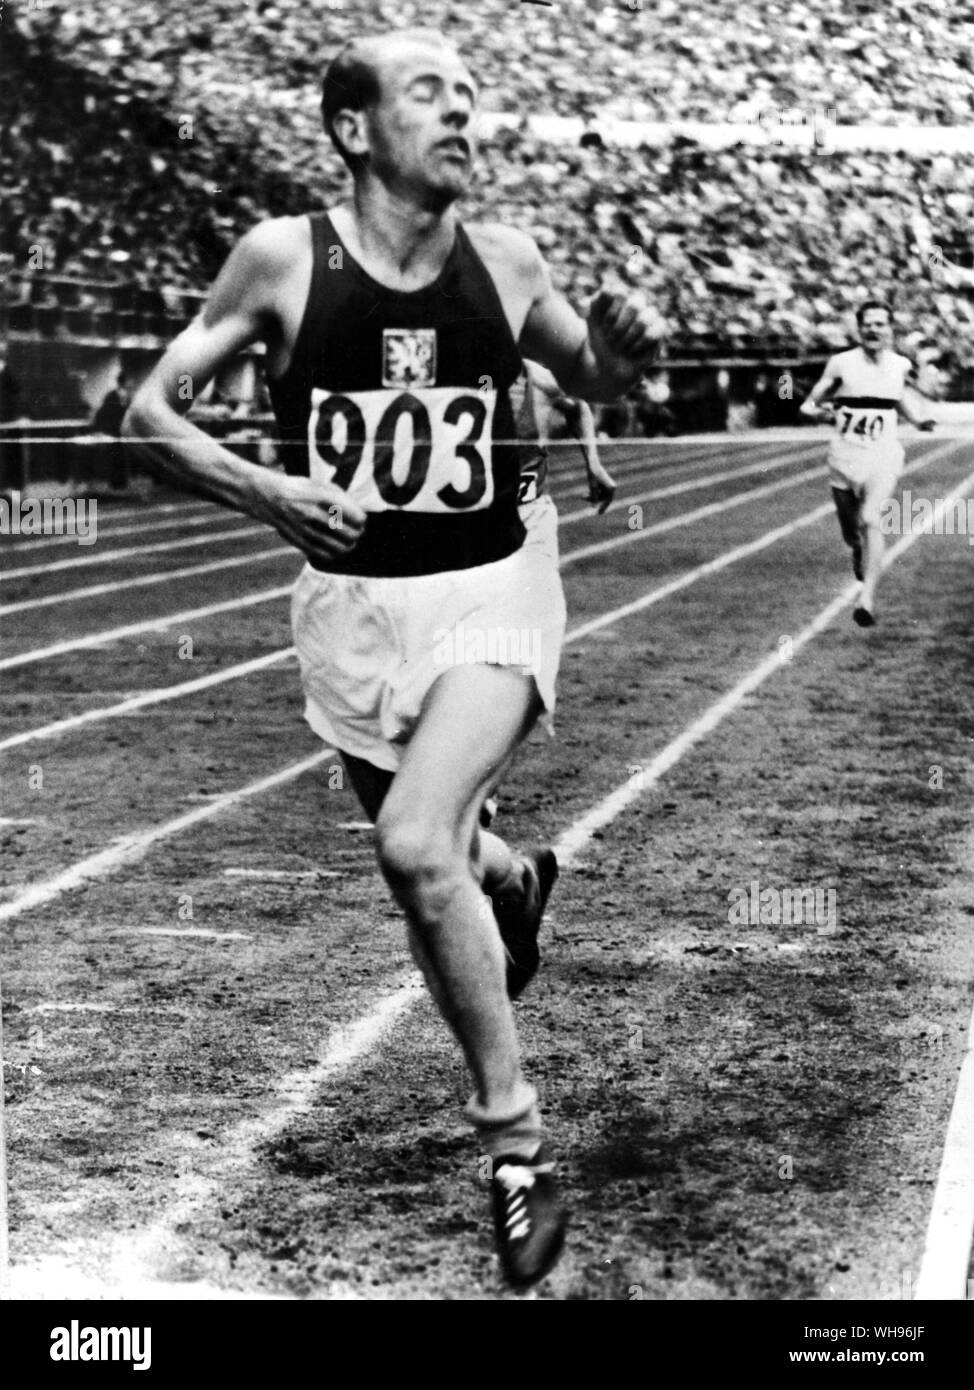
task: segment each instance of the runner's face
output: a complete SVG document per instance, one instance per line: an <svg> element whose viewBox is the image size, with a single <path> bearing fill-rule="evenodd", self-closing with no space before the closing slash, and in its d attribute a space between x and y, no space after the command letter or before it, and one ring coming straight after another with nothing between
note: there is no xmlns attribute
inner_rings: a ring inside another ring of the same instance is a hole
<svg viewBox="0 0 974 1390"><path fill-rule="evenodd" d="M889 347L892 341L892 326L887 313L883 310L868 310L864 316L861 327L861 337L864 347L873 352L878 352Z"/></svg>
<svg viewBox="0 0 974 1390"><path fill-rule="evenodd" d="M379 74L381 101L371 114L370 127L371 166L374 173L387 185L413 187L447 205L465 193L469 184L476 150L474 125L477 97L474 81L457 54L450 49L406 43L381 63Z"/></svg>

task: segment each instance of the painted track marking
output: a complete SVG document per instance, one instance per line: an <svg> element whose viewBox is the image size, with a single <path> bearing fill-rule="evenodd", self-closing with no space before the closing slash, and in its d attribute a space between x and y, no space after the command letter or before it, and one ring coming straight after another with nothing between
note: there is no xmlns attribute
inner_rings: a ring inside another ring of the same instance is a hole
<svg viewBox="0 0 974 1390"><path fill-rule="evenodd" d="M966 1045L948 1125L942 1159L935 1188L914 1299L919 1300L964 1300L969 1297L967 1284L974 1231L974 1015L972 1011Z"/></svg>
<svg viewBox="0 0 974 1390"><path fill-rule="evenodd" d="M20 653L0 660L0 670L9 669L50 659L74 651L93 647L152 630L161 630L177 624L267 602L291 593L293 584L260 591L218 604L174 614L170 614L117 628L105 630ZM588 558L632 541L636 541L684 526L791 487L795 487L820 475L821 469L815 469L720 501L625 535L608 539L566 554L560 561L562 567L579 559Z"/></svg>
<svg viewBox="0 0 974 1390"><path fill-rule="evenodd" d="M69 560L59 561L0 572L0 582L33 577L40 574L48 574L93 565L97 566L152 553L165 552L196 546L208 545L225 541L268 534L271 528L261 525L256 525L189 537L179 540L123 548L117 551L92 551Z"/></svg>
<svg viewBox="0 0 974 1390"><path fill-rule="evenodd" d="M0 606L0 616L8 616L14 613L96 597L109 593L117 593L121 587L125 590L214 573L282 557L289 554L297 558L297 552L290 546L277 546L270 549L252 552L243 555L169 571L133 576L83 588L69 590Z"/></svg>
<svg viewBox="0 0 974 1390"><path fill-rule="evenodd" d="M742 705L747 698L833 622L837 615L852 603L860 588L855 582L843 589L794 637L787 656L780 648L761 661L648 762L638 779L631 779L615 789L563 832L554 845L560 861L567 869L578 860L596 831L605 827L658 783L660 779ZM242 1157L245 1163L258 1143L264 1143L311 1103L317 1086L327 1077L345 1072L377 1044L381 1036L425 994L418 977L410 976L392 992L381 996L375 1006L352 1024L338 1028L339 1045L330 1044L326 1058L334 1061L323 1077L324 1061L311 1070L293 1073L276 1087L285 1100L275 1111L235 1127L221 1151L227 1164L224 1178L239 1171ZM218 1192L222 1174L218 1171L207 1178L184 1179L179 1186L192 1189L179 1194L167 1218L126 1241L125 1260L137 1262L130 1275L145 1283L144 1265L158 1251L165 1252L179 1224L183 1224ZM927 524L901 538L888 553L887 564L891 564L921 536L936 528L937 518L974 484L974 471L944 498ZM166 1285L155 1285L160 1294Z"/></svg>
<svg viewBox="0 0 974 1390"><path fill-rule="evenodd" d="M261 657L176 685L142 693L116 704L89 711L12 735L0 742L0 752L44 738L53 737L88 724L125 715L145 707L190 695L296 657L295 647L288 647ZM802 525L812 523L833 508L830 501L752 542L725 552L612 613L620 618L651 605L706 576L756 552ZM944 456L953 446L936 447L903 472L912 473ZM565 643L578 640L589 632L606 625L607 614L566 634Z"/></svg>
<svg viewBox="0 0 974 1390"><path fill-rule="evenodd" d="M166 630L176 625L264 603L289 595L293 588L293 583L242 596L226 601L176 613L172 613L120 627L57 643L0 660L0 670L13 668L46 660L72 651L88 649L147 632Z"/></svg>
<svg viewBox="0 0 974 1390"><path fill-rule="evenodd" d="M72 559L22 567L0 573L0 581L26 578L94 565L103 565L152 553L168 552L184 548L271 533L274 529L264 525L251 525L228 530L142 546L132 546L109 552L91 550ZM675 485L675 492L662 492L660 496L676 495L682 491L691 491L705 486L712 478L704 471ZM634 460L616 470L624 485L632 480L632 475L644 474L650 466L642 460ZM792 458L769 453L767 463L752 464L744 473L761 471L762 467L785 466ZM561 518L561 525L597 515L590 507ZM552 486L554 500L567 500L578 488L566 487L563 494ZM228 519L228 509L220 508L215 516L200 519L195 525L208 520L219 521ZM697 462L701 465L712 461L702 455ZM616 501L636 500L617 495ZM666 466L667 472L678 466L671 463ZM73 540L73 537L58 537L58 541ZM714 481L724 481L724 475L719 475ZM281 547L283 551L294 547ZM249 519L241 516L241 522Z"/></svg>
<svg viewBox="0 0 974 1390"><path fill-rule="evenodd" d="M126 588L143 587L246 565L251 559L255 562L291 554L297 560L300 554L294 547L282 544L266 550L253 552L223 560L166 571L157 571L147 575L127 576L124 581L114 580L83 588L65 590L0 606L0 617L16 613L116 592L122 582ZM703 476L632 496L617 493L617 504L633 504L672 497L691 491L787 466L794 459L784 458L721 473ZM590 506L559 517L559 527L594 518L596 514ZM50 567L28 567L2 577L9 578L47 571ZM223 533L235 536L267 531L264 526L239 532ZM221 537L193 537L189 544L198 545ZM138 547L111 558L144 554Z"/></svg>
<svg viewBox="0 0 974 1390"><path fill-rule="evenodd" d="M206 804L151 828L123 836L105 849L78 861L62 872L34 883L0 906L0 923L13 919L25 912L53 901L65 893L107 876L122 866L137 862L157 843L237 806L247 800L292 781L336 755L336 749L326 747L312 755L234 791L221 794Z"/></svg>
<svg viewBox="0 0 974 1390"><path fill-rule="evenodd" d="M812 457L810 451L802 451L802 454L775 458L745 467L702 476L698 478L632 495L617 493L613 505L614 509L649 501L661 500L713 485L720 484L790 466L803 458ZM591 507L559 515L559 527L571 524L581 520L591 519L593 512Z"/></svg>
<svg viewBox="0 0 974 1390"><path fill-rule="evenodd" d="M156 531L203 527L210 524L214 521L226 518L227 508L220 506L215 513L207 513L198 516L180 517L157 523L151 522L147 525L142 524L113 529L109 538L115 539L121 536L144 535L147 530ZM62 546L78 541L75 536L68 534L58 536L22 537L21 546L24 551L32 551L53 546ZM243 522L250 519L242 514L239 519Z"/></svg>

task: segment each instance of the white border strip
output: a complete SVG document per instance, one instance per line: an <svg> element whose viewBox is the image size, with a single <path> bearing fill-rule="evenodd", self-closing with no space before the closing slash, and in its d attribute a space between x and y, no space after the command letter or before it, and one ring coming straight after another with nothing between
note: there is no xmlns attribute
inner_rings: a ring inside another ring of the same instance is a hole
<svg viewBox="0 0 974 1390"><path fill-rule="evenodd" d="M944 1150L933 1198L930 1217L913 1300L966 1300L971 1251L974 1240L974 1014L973 1010L955 1096L948 1124Z"/></svg>

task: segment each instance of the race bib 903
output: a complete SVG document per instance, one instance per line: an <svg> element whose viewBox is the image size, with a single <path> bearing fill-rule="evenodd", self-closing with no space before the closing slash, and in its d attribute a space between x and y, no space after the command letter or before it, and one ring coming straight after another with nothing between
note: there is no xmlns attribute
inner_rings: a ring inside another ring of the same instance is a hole
<svg viewBox="0 0 974 1390"><path fill-rule="evenodd" d="M394 509L423 513L446 514L487 509L494 498L491 444L496 392L452 387L438 387L399 391L383 390L335 393L316 388L312 390L308 434L311 478L340 486L369 513Z"/></svg>

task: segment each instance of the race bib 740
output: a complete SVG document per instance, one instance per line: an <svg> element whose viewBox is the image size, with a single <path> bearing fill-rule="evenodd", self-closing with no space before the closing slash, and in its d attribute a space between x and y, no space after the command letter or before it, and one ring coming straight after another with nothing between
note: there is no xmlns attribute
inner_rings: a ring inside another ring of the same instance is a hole
<svg viewBox="0 0 974 1390"><path fill-rule="evenodd" d="M896 412L871 407L840 405L836 407L835 425L838 439L844 444L866 448L878 446L895 430Z"/></svg>
<svg viewBox="0 0 974 1390"><path fill-rule="evenodd" d="M312 390L308 434L311 478L341 486L369 513L394 509L423 513L446 514L487 509L494 499L491 444L496 392L453 387L437 387L403 391L381 390L335 393L316 388Z"/></svg>

